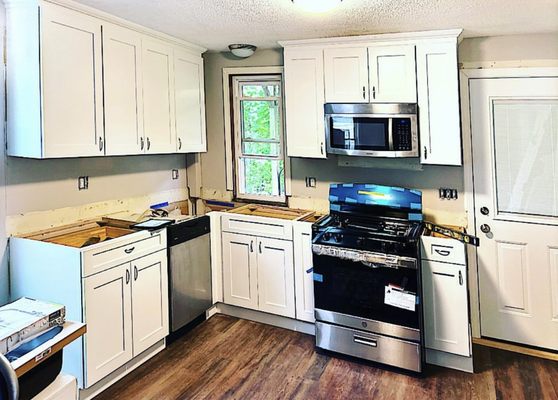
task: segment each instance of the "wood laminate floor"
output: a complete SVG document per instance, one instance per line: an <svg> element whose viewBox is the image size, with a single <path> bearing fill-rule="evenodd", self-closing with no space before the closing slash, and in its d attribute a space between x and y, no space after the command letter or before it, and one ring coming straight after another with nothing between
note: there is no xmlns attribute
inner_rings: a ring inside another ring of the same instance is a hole
<svg viewBox="0 0 558 400"><path fill-rule="evenodd" d="M170 345L162 352L98 396L96 400L114 400L235 399L409 399L413 400L426 399L524 399L529 400L558 399L558 362L551 361L480 346L474 348L475 362L480 368L478 373L471 374L430 366L423 378L398 373L369 364L358 363L317 353L314 349L314 338L309 335L222 315L216 315Z"/></svg>

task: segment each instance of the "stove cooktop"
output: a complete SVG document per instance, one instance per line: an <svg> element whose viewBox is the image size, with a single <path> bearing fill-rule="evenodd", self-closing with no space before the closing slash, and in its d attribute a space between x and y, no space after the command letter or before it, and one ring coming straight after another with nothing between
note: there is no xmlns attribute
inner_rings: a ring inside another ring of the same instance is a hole
<svg viewBox="0 0 558 400"><path fill-rule="evenodd" d="M315 228L313 244L317 244L389 254L407 256L416 256L418 242L422 229L422 223L418 222L382 217L366 217L362 216L333 214L322 224Z"/></svg>

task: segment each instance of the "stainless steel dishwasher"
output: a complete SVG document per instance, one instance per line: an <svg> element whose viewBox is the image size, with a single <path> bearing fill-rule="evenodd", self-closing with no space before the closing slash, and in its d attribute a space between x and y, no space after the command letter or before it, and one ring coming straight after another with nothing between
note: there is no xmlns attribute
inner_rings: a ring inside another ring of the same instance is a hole
<svg viewBox="0 0 558 400"><path fill-rule="evenodd" d="M212 305L211 267L210 260L210 219L206 216L201 216L175 223L167 228L168 251L169 267L170 325L172 334L204 314Z"/></svg>

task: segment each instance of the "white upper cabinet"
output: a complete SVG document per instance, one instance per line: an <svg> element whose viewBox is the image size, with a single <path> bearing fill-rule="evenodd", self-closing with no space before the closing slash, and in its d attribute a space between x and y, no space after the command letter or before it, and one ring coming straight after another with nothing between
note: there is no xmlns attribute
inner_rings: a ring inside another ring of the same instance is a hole
<svg viewBox="0 0 558 400"><path fill-rule="evenodd" d="M417 72L420 140L421 146L421 163L426 164L449 165L462 165L459 99L458 67L457 60L457 45L455 40L446 42L432 43L421 43L417 45Z"/></svg>
<svg viewBox="0 0 558 400"><path fill-rule="evenodd" d="M173 47L163 42L146 37L142 41L143 95L144 132L146 143L146 153L170 153L176 150L176 132L175 125L173 78Z"/></svg>
<svg viewBox="0 0 558 400"><path fill-rule="evenodd" d="M285 119L286 123L286 133L287 155L293 157L326 158L325 144L324 107L325 100L324 93L324 74L323 49L291 48L286 48L284 54Z"/></svg>
<svg viewBox="0 0 558 400"><path fill-rule="evenodd" d="M403 46L376 46L368 48L370 89L370 102L389 103L416 103L417 99L416 80L415 45L405 45Z"/></svg>
<svg viewBox="0 0 558 400"><path fill-rule="evenodd" d="M115 155L139 154L144 152L145 144L143 134L142 99L141 81L142 77L141 62L141 35L132 30L106 23L103 27L103 46L104 90L105 133L106 139L106 155Z"/></svg>
<svg viewBox="0 0 558 400"><path fill-rule="evenodd" d="M77 156L95 156L104 155L103 111L102 103L101 22L93 18L50 3L43 3L40 10L41 26L41 64L42 126L43 152L40 156L51 158Z"/></svg>
<svg viewBox="0 0 558 400"><path fill-rule="evenodd" d="M333 48L324 50L325 88L325 97L326 103L365 103L369 101L368 80L368 64L367 49L364 47L357 47L353 48Z"/></svg>
<svg viewBox="0 0 558 400"><path fill-rule="evenodd" d="M64 2L64 6L40 0L5 0L7 33L7 133L8 155L35 158L55 158L189 152L206 151L204 98L203 93L203 67L201 56L205 49L156 32L103 13L96 14L94 10L68 0Z"/></svg>
<svg viewBox="0 0 558 400"><path fill-rule="evenodd" d="M279 42L284 48L285 97L286 101L285 113L287 146L287 155L293 157L327 158L322 145L325 141L324 103L417 103L419 112L421 163L426 164L451 165L462 165L458 82L457 43L461 30L452 30L305 40Z"/></svg>
<svg viewBox="0 0 558 400"><path fill-rule="evenodd" d="M174 49L174 78L176 121L176 151L182 153L203 152L207 151L205 119L204 92L204 81L203 60L200 56L194 55L183 50Z"/></svg>

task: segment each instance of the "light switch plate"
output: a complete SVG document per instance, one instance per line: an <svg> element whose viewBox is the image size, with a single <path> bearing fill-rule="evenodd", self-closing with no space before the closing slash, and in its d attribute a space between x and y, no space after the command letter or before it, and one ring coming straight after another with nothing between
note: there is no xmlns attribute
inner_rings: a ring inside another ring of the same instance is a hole
<svg viewBox="0 0 558 400"><path fill-rule="evenodd" d="M173 169L172 172L172 179L175 180L179 178L179 171L177 169Z"/></svg>
<svg viewBox="0 0 558 400"><path fill-rule="evenodd" d="M306 183L306 187L315 188L316 186L316 178L314 177L306 177L305 179Z"/></svg>

